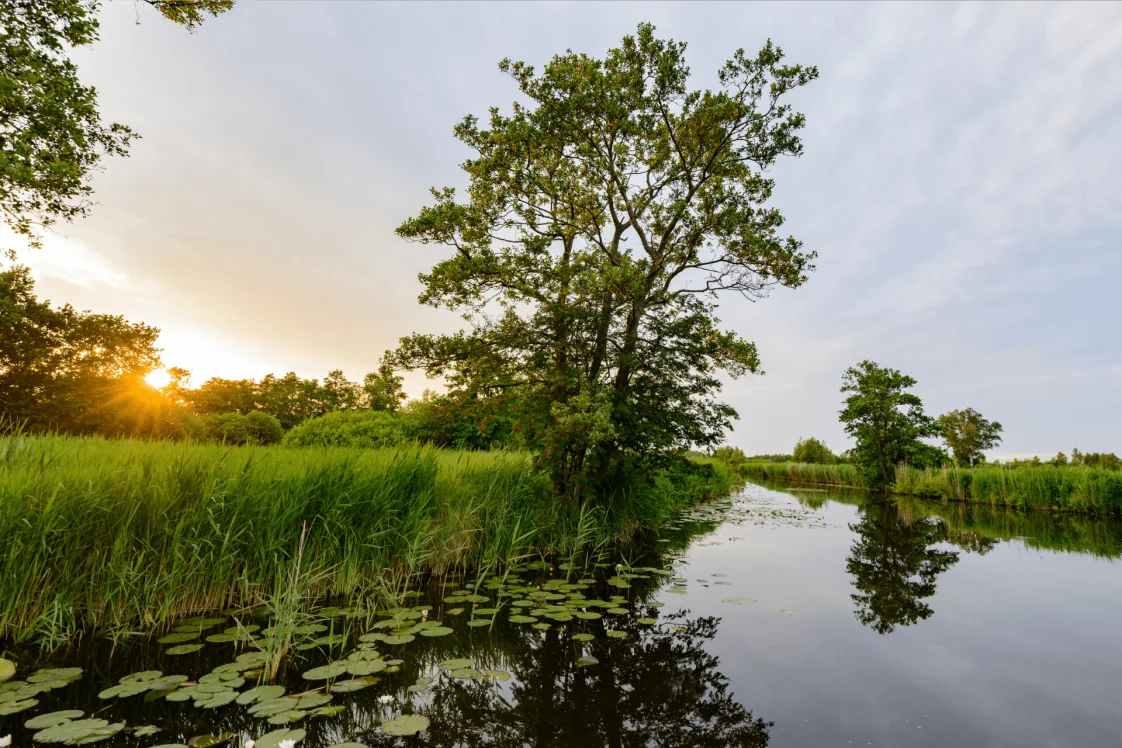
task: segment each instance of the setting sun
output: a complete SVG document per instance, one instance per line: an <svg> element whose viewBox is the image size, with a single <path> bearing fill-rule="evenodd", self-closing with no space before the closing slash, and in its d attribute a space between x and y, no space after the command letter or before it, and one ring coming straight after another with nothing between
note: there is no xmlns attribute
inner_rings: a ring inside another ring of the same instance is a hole
<svg viewBox="0 0 1122 748"><path fill-rule="evenodd" d="M145 383L156 389L161 389L167 386L171 382L171 377L168 371L164 369L157 369L147 374L144 378Z"/></svg>

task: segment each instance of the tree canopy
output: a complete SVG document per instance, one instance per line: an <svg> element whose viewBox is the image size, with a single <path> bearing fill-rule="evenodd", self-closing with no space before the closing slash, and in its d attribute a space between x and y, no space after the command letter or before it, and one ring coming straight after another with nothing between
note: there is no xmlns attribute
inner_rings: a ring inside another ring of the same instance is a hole
<svg viewBox="0 0 1122 748"><path fill-rule="evenodd" d="M0 0L0 212L5 223L35 246L41 241L38 231L60 219L67 220L86 214L91 204L90 177L105 155L127 155L134 133L127 125L102 123L95 89L80 82L77 67L68 57L70 49L91 44L98 39L100 0ZM193 30L207 15L215 15L232 7L232 0L144 0L164 16Z"/></svg>
<svg viewBox="0 0 1122 748"><path fill-rule="evenodd" d="M937 421L945 441L952 452L956 465L972 467L975 463L985 461L985 450L992 449L1000 443L1003 426L999 423L989 421L971 407L960 410L954 410L940 416Z"/></svg>
<svg viewBox="0 0 1122 748"><path fill-rule="evenodd" d="M824 464L832 464L838 461L837 456L822 442L814 437L799 440L793 451L792 458L793 462Z"/></svg>
<svg viewBox="0 0 1122 748"><path fill-rule="evenodd" d="M445 377L455 388L488 396L515 391L520 402L518 428L541 446L541 462L551 474L555 494L579 501L585 490L606 492L623 465L650 464L680 449L716 444L736 413L717 399L722 374L733 377L760 370L756 347L718 323L715 300L726 291L760 299L775 285L797 287L806 281L815 255L793 238L781 236L782 214L769 204L775 182L765 174L781 155L800 156L804 117L783 101L786 94L816 78L816 68L782 64L783 52L769 42L754 56L739 50L718 72L718 90L690 90L684 43L656 38L653 26L644 24L601 59L570 51L556 56L539 72L524 62L501 61L499 69L513 79L521 96L507 115L492 107L486 121L467 115L454 132L474 153L463 165L470 184L462 197L453 188L433 189L433 202L397 229L403 238L451 247L454 253L423 276L422 303L462 311L471 327L453 335L415 335L404 338L391 363Z"/></svg>
<svg viewBox="0 0 1122 748"><path fill-rule="evenodd" d="M847 433L857 440L852 455L862 481L869 487L883 489L893 483L895 466L903 461L922 467L941 462L939 450L919 440L940 435L939 425L924 413L921 398L908 390L916 384L916 380L895 370L867 360L845 371L841 393L849 394L839 415Z"/></svg>

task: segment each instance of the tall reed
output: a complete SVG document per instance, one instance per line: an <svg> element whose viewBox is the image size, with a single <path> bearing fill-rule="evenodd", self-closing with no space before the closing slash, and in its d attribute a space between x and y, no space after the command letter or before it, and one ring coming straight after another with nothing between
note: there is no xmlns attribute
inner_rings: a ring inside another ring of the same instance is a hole
<svg viewBox="0 0 1122 748"><path fill-rule="evenodd" d="M332 448L236 447L176 443L9 435L0 438L0 639L35 639L47 644L61 642L86 629L147 630L187 614L270 602L295 566L299 549L302 569L313 571L303 595L365 595L409 583L420 575L499 562L529 554L573 553L576 546L594 545L658 521L671 503L689 500L656 480L642 490L631 491L593 517L581 515L551 500L548 482L532 469L528 454L463 452L423 447L353 450Z"/></svg>

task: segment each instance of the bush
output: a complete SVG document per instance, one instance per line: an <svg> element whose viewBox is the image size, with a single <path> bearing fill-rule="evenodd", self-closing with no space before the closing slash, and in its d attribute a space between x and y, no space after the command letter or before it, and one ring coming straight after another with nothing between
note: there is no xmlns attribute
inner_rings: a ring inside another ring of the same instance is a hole
<svg viewBox="0 0 1122 748"><path fill-rule="evenodd" d="M823 442L812 437L798 441L793 452L792 461L796 463L819 464L833 464L838 461L836 457Z"/></svg>
<svg viewBox="0 0 1122 748"><path fill-rule="evenodd" d="M212 441L232 445L268 445L280 442L284 433L279 421L271 415L261 412L252 412L245 415L238 413L224 413L198 417L201 428L191 435L206 441Z"/></svg>
<svg viewBox="0 0 1122 748"><path fill-rule="evenodd" d="M409 441L400 417L390 412L364 410L342 410L331 412L317 418L308 420L296 426L285 435L282 443L287 446L332 446L368 449L398 445Z"/></svg>

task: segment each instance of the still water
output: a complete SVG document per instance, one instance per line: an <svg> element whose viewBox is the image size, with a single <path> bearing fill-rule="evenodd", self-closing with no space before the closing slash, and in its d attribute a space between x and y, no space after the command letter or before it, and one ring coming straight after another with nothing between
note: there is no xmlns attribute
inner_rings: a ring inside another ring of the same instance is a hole
<svg viewBox="0 0 1122 748"><path fill-rule="evenodd" d="M471 580L433 580L409 606L430 606L423 619L440 622L453 633L394 644L368 640L369 649L400 663L398 672L380 671L362 690L330 696L335 715L296 714L287 728L305 731L299 748L355 743L370 746L927 746L1122 746L1122 521L1017 513L910 501L874 502L852 493L749 484L737 497L694 511L616 558L571 569L540 562L519 568L507 581L471 587ZM18 679L37 667L83 667L79 680L39 695L36 707L0 719L0 736L12 732L15 746L34 745L25 721L54 710L73 709L124 727L103 744L144 747L185 744L203 734L231 732L230 747L279 728L236 702L208 709L169 700L160 693L104 699L97 694L132 673L145 669L195 679L246 651L244 643L209 644L190 656L171 656L151 639L118 645L92 639L46 658L22 652ZM347 639L336 647L307 650L281 680L290 696L323 687L300 674L353 652L359 634L371 630L368 620L341 627ZM475 607L499 606L492 626L467 626L471 612L457 614L456 587L490 598ZM391 736L378 726L402 714L424 715L428 728L412 736ZM565 596L604 603L571 606L578 618L559 611ZM453 658L471 660L456 678L439 664ZM433 679L429 686L408 690L424 676Z"/></svg>

